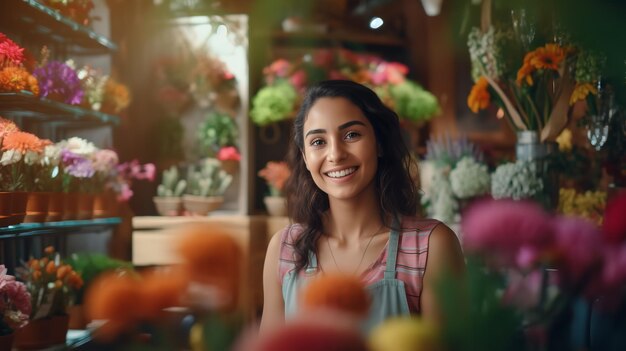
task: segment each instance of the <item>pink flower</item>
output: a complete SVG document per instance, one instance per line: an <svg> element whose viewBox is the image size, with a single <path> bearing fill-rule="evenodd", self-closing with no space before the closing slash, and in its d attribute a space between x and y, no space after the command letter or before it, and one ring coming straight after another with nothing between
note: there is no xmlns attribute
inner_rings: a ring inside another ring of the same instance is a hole
<svg viewBox="0 0 626 351"><path fill-rule="evenodd" d="M233 160L234 161L239 161L241 160L241 156L238 151L236 147L232 146L229 146L225 147L221 147L217 154L217 159L221 161Z"/></svg>
<svg viewBox="0 0 626 351"><path fill-rule="evenodd" d="M618 290L623 286L626 279L626 245L622 245L618 247L608 247L605 251L604 256L605 260L602 275L603 282L607 291L614 290Z"/></svg>
<svg viewBox="0 0 626 351"><path fill-rule="evenodd" d="M334 52L328 49L321 49L316 51L313 55L313 64L318 67L327 68L331 67L332 64L334 59Z"/></svg>
<svg viewBox="0 0 626 351"><path fill-rule="evenodd" d="M622 192L608 202L605 210L605 214L603 224L603 232L605 241L609 243L618 243L626 241L626 193Z"/></svg>
<svg viewBox="0 0 626 351"><path fill-rule="evenodd" d="M408 68L404 65L396 62L391 62L386 65L386 70L387 80L389 83L394 85L402 83L405 81L405 77L408 72Z"/></svg>
<svg viewBox="0 0 626 351"><path fill-rule="evenodd" d="M516 271L509 271L507 275L507 286L501 300L506 304L525 309L528 309L538 305L540 298L542 283L542 276L541 271L535 270L527 274L523 274Z"/></svg>
<svg viewBox="0 0 626 351"><path fill-rule="evenodd" d="M26 287L22 282L18 282L13 276L6 274L7 270L4 265L0 265L0 315L4 316L4 321L13 329L21 327L27 322L31 311L31 297Z"/></svg>
<svg viewBox="0 0 626 351"><path fill-rule="evenodd" d="M289 79L291 83L296 89L301 90L305 88L305 85L307 81L307 75L305 71L301 69L297 71L289 78Z"/></svg>
<svg viewBox="0 0 626 351"><path fill-rule="evenodd" d="M486 200L475 204L469 208L463 217L462 226L465 247L468 251L492 253L495 261L499 263L513 265L519 257L520 250L539 250L540 254L532 254L541 257L544 250L550 247L554 239L553 229L550 217L535 203L509 200Z"/></svg>
<svg viewBox="0 0 626 351"><path fill-rule="evenodd" d="M570 285L577 283L594 269L594 267L599 267L603 253L602 250L601 234L599 228L589 221L580 218L564 217L555 219L555 246L558 263L559 274L563 283Z"/></svg>
<svg viewBox="0 0 626 351"><path fill-rule="evenodd" d="M279 77L283 78L287 76L289 72L291 64L287 60L283 59L278 59L264 69L264 74L267 75L275 75Z"/></svg>
<svg viewBox="0 0 626 351"><path fill-rule="evenodd" d="M93 167L96 172L108 172L114 170L119 161L117 153L115 151L106 149L102 149L97 151L96 151L93 157Z"/></svg>
<svg viewBox="0 0 626 351"><path fill-rule="evenodd" d="M275 162L271 161L267 163L265 168L261 169L258 173L258 175L266 180L269 186L280 192L283 190L284 184L290 175L290 170L286 162Z"/></svg>

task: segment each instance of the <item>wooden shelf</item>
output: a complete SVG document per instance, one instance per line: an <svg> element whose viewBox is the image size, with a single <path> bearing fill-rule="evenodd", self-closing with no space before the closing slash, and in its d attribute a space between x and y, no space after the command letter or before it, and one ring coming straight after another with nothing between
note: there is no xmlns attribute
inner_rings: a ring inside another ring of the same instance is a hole
<svg viewBox="0 0 626 351"><path fill-rule="evenodd" d="M109 53L118 49L117 45L108 38L95 32L90 28L75 22L69 18L62 15L58 12L34 0L2 0L0 6L0 28L3 30L10 29L31 39L36 38L42 43L66 45L68 53L80 55L88 55Z"/></svg>
<svg viewBox="0 0 626 351"><path fill-rule="evenodd" d="M106 229L117 225L121 223L121 218L117 217L104 218L85 220L72 220L55 222L37 223L25 223L4 227L0 227L0 239L20 238L56 234L63 234L87 232L94 232L100 229Z"/></svg>
<svg viewBox="0 0 626 351"><path fill-rule="evenodd" d="M290 32L276 31L270 35L275 44L304 45L324 45L335 44L358 45L375 46L398 47L403 47L406 43L400 38L378 34L357 33L345 32L318 33L314 32Z"/></svg>
<svg viewBox="0 0 626 351"><path fill-rule="evenodd" d="M0 114L6 117L17 117L36 120L44 122L81 123L112 124L119 125L119 117L71 105L66 104L43 98L38 98L31 93L26 91L14 93L0 93Z"/></svg>

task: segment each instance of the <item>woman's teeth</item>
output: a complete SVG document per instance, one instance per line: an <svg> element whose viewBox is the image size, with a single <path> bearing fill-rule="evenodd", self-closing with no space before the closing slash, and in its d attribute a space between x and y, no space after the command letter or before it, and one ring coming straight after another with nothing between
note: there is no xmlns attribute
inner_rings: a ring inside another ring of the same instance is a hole
<svg viewBox="0 0 626 351"><path fill-rule="evenodd" d="M338 171L328 172L327 175L332 178L339 178L344 177L348 175L353 173L356 169L356 167L352 167L350 168Z"/></svg>

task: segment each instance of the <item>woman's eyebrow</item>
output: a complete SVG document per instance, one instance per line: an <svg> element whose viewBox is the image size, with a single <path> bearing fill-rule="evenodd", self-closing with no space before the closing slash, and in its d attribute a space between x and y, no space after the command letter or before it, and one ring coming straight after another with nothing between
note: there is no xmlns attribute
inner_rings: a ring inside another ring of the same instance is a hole
<svg viewBox="0 0 626 351"><path fill-rule="evenodd" d="M352 120L354 121L350 121L343 124L338 127L338 130L342 130L350 127L354 125L360 125L364 126L366 125L362 122L357 120ZM311 134L321 134L326 133L326 129L312 129L306 133L305 138Z"/></svg>

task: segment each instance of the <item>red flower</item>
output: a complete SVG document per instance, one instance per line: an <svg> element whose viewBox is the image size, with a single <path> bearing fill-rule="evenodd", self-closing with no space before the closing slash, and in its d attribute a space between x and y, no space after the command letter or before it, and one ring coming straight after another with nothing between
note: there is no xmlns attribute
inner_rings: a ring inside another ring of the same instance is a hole
<svg viewBox="0 0 626 351"><path fill-rule="evenodd" d="M3 34L0 38L0 63L3 67L7 64L19 65L23 63L25 59L24 54L24 49L22 48L10 39Z"/></svg>
<svg viewBox="0 0 626 351"><path fill-rule="evenodd" d="M626 240L626 193L622 192L616 196L610 201L607 204L603 224L603 235L605 240L609 243L619 243Z"/></svg>

